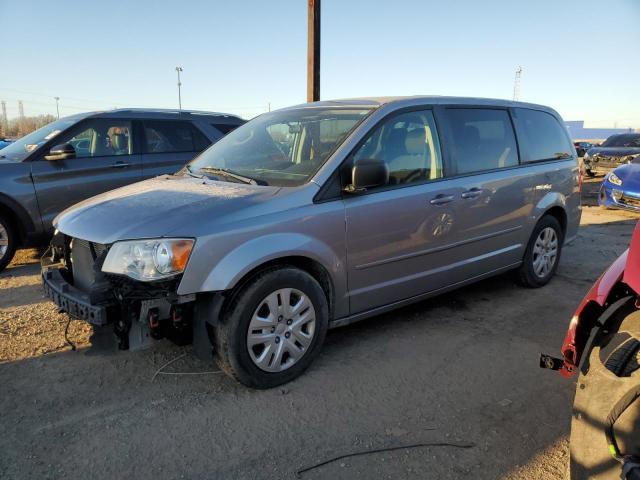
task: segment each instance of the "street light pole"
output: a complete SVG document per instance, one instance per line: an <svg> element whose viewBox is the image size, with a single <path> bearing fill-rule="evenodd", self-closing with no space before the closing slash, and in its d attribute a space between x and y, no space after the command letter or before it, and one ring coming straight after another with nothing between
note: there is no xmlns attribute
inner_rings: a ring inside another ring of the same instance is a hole
<svg viewBox="0 0 640 480"><path fill-rule="evenodd" d="M59 103L60 97L56 96L54 98L56 102L57 117L58 119L60 118L59 113Z"/></svg>
<svg viewBox="0 0 640 480"><path fill-rule="evenodd" d="M182 72L184 68L177 66L175 69L177 73L178 79L177 85L178 87L179 108L180 111L182 109L181 104L181 87L180 72Z"/></svg>

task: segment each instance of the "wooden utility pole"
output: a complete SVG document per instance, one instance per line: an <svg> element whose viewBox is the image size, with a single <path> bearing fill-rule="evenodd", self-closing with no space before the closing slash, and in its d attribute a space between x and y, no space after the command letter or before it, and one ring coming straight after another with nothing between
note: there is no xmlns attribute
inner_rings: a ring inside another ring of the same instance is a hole
<svg viewBox="0 0 640 480"><path fill-rule="evenodd" d="M307 102L319 101L320 97L320 36L321 24L320 20L321 16L321 9L320 0L308 0L308 38L307 61Z"/></svg>

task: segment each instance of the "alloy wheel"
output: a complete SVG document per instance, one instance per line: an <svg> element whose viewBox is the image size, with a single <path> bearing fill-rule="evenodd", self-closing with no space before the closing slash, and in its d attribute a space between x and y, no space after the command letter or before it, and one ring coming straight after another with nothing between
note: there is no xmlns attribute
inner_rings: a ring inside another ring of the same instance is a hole
<svg viewBox="0 0 640 480"><path fill-rule="evenodd" d="M535 242L533 250L533 269L536 276L540 278L545 278L552 270L557 260L558 250L558 237L555 229L546 226L539 234Z"/></svg>
<svg viewBox="0 0 640 480"><path fill-rule="evenodd" d="M295 364L303 357L310 347L314 338L316 322L316 313L313 305L309 297L299 290L291 288L284 288L272 292L260 302L253 315L247 333L247 348L252 361L261 370L269 372L280 372L286 370Z"/></svg>
<svg viewBox="0 0 640 480"><path fill-rule="evenodd" d="M9 246L9 242L8 233L6 229L2 223L0 223L0 259L2 259L6 254L8 250Z"/></svg>

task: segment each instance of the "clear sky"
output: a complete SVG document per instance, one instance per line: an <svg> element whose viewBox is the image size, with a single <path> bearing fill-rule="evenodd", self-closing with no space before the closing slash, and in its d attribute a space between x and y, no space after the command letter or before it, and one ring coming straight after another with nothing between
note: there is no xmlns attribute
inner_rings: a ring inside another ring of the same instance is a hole
<svg viewBox="0 0 640 480"><path fill-rule="evenodd" d="M0 100L6 100L10 118L18 113L17 100L24 101L25 114L55 113L54 95L60 97L61 115L116 106L177 107L176 64L183 67L183 108L235 112L247 118L266 110L269 101L274 109L306 101L306 0L211 0L207 1L125 0L96 1L86 0L0 0ZM358 96L432 94L512 98L515 67L523 65L520 100L546 104L556 108L567 120L585 119L589 127L640 127L640 0L387 0L322 0L322 99Z"/></svg>

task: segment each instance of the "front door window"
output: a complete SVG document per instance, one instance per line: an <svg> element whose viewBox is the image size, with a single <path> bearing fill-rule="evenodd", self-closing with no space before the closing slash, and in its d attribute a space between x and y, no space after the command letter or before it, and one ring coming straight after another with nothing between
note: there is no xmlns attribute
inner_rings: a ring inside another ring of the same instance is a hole
<svg viewBox="0 0 640 480"><path fill-rule="evenodd" d="M427 181L443 177L442 161L438 139L433 116L430 110L406 112L396 115L386 120L372 132L367 140L356 152L353 158L354 164L363 159L375 159L384 161L387 165L389 170L389 185L400 185Z"/></svg>
<svg viewBox="0 0 640 480"><path fill-rule="evenodd" d="M76 131L71 137L61 141L61 143L69 143L74 147L76 154L76 158L84 158L109 156L130 155L132 152L132 144L131 127L130 122L116 119L95 119L87 122L81 127L81 131Z"/></svg>

